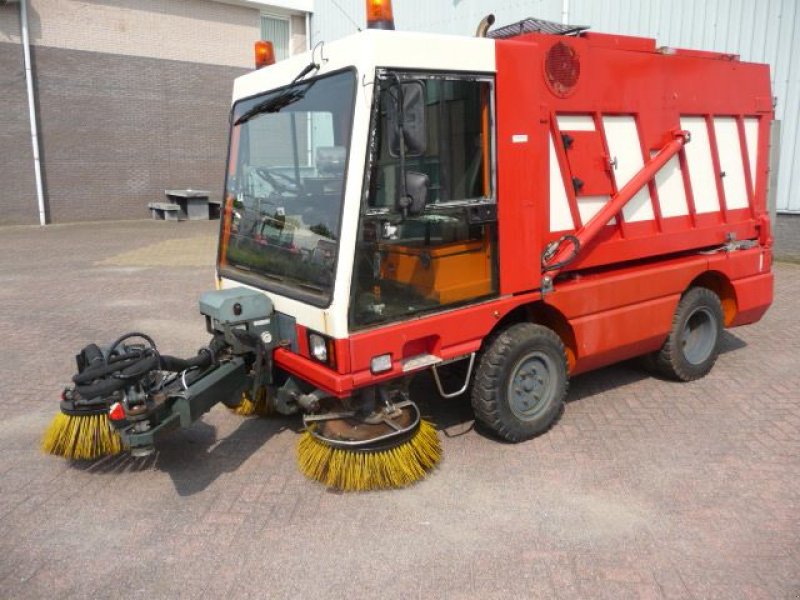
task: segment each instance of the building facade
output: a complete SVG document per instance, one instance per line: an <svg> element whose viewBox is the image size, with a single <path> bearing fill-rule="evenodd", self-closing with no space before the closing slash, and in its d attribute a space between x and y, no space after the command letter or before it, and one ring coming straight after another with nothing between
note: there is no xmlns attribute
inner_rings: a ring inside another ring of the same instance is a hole
<svg viewBox="0 0 800 600"><path fill-rule="evenodd" d="M307 49L313 43L345 36L365 26L365 0L86 0L27 0L46 222L147 218L147 202L162 200L164 188L206 189L219 199L227 144L227 115L233 78L253 67L252 42L262 37L275 42L277 59ZM781 122L780 159L774 192L778 211L797 214L793 228L800 224L800 194L791 192L800 184L800 5L796 0L647 0L394 0L395 23L401 29L472 35L481 17L494 12L499 26L530 16L590 26L591 30L654 37L659 45L695 48L739 54L743 60L770 63L778 118ZM20 0L0 0L0 172L0 225L39 223L20 30Z"/></svg>
<svg viewBox="0 0 800 600"><path fill-rule="evenodd" d="M165 189L186 188L209 190L214 198L219 198L223 183L232 79L253 67L253 42L265 35L275 38L278 57L307 50L307 28L313 0L274 1L150 0L26 0L46 218L51 223L148 217L147 202L163 200ZM0 225L39 223L39 218L21 36L21 6L18 0L0 1L0 149Z"/></svg>

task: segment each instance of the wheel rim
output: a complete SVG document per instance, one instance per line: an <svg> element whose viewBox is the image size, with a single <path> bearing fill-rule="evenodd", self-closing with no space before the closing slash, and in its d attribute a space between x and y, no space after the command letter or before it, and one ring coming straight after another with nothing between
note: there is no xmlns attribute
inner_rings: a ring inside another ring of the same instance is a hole
<svg viewBox="0 0 800 600"><path fill-rule="evenodd" d="M512 371L507 390L507 396L512 413L518 418L526 421L536 418L547 406L554 393L556 382L556 364L546 353L535 351L527 354L518 360Z"/></svg>
<svg viewBox="0 0 800 600"><path fill-rule="evenodd" d="M712 355L716 342L718 331L718 323L708 308L702 307L694 311L686 321L681 338L683 355L690 364L697 365L702 364Z"/></svg>

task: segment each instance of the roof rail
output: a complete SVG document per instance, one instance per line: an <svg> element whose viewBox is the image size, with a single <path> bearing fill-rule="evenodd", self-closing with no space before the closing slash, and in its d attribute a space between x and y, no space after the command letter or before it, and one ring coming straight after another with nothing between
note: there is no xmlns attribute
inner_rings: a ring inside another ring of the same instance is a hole
<svg viewBox="0 0 800 600"><path fill-rule="evenodd" d="M530 17L517 22L507 25L488 32L487 37L498 39L503 39L517 36L529 33L541 33L557 35L578 35L582 32L590 28L587 26L577 26L565 24Z"/></svg>

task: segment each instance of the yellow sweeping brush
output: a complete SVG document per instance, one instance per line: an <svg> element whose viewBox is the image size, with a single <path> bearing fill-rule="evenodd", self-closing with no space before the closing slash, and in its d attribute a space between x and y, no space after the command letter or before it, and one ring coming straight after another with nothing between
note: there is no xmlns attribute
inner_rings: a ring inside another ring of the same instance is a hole
<svg viewBox="0 0 800 600"><path fill-rule="evenodd" d="M257 415L263 417L272 416L275 412L274 407L267 400L267 392L266 388L262 386L257 391L255 401L251 400L249 392L243 392L239 406L231 408L233 413L240 416L248 416Z"/></svg>
<svg viewBox="0 0 800 600"><path fill-rule="evenodd" d="M344 491L362 491L405 487L423 478L439 462L442 452L438 436L434 426L425 420L421 420L418 428L411 437L395 447L381 450L364 450L337 448L326 444L307 431L303 433L298 443L297 454L299 468L303 474L332 488Z"/></svg>
<svg viewBox="0 0 800 600"><path fill-rule="evenodd" d="M64 457L75 460L93 460L103 456L119 454L122 450L122 444L120 436L113 428L106 413L98 413L78 416L58 412L43 436L41 444L42 450L47 453Z"/></svg>

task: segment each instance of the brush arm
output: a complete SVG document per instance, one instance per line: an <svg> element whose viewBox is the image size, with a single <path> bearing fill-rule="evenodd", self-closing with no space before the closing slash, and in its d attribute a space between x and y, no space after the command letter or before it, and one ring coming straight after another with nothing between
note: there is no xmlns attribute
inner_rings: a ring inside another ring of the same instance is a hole
<svg viewBox="0 0 800 600"><path fill-rule="evenodd" d="M272 353L281 340L271 301L262 293L244 287L206 292L200 297L199 306L212 340L194 356L186 358L160 354L153 337L141 332L126 333L105 347L89 343L76 357L78 371L62 395L61 412L73 416L107 415L114 428L133 451L141 455L152 452L154 440L175 427L188 427L218 402L235 408L241 401L242 392L249 388L254 398L258 387L272 384L273 372Z"/></svg>

